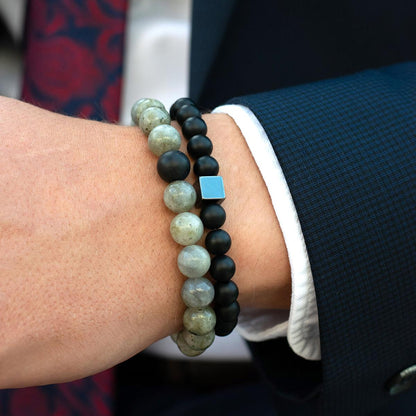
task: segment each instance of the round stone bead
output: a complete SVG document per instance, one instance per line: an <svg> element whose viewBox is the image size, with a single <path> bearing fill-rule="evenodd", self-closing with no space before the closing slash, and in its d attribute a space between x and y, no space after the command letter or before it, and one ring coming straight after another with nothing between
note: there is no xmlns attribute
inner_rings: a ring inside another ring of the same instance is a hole
<svg viewBox="0 0 416 416"><path fill-rule="evenodd" d="M194 135L189 141L187 145L188 152L192 158L196 159L202 156L208 156L212 153L213 147L212 143L210 139L204 135Z"/></svg>
<svg viewBox="0 0 416 416"><path fill-rule="evenodd" d="M203 156L199 158L195 161L194 168L193 167L194 173L198 176L214 176L218 174L219 170L219 165L216 159L210 156Z"/></svg>
<svg viewBox="0 0 416 416"><path fill-rule="evenodd" d="M194 350L204 350L211 346L215 339L215 331L213 330L203 335L196 335L192 333L185 329L185 330L181 331L181 335L183 339L190 348Z"/></svg>
<svg viewBox="0 0 416 416"><path fill-rule="evenodd" d="M203 353L206 349L201 349L199 350L191 348L188 344L184 339L183 335L183 331L181 331L178 336L176 343L180 351L185 355L190 357L194 357L199 355ZM215 332L214 335L215 337Z"/></svg>
<svg viewBox="0 0 416 416"><path fill-rule="evenodd" d="M215 297L214 297L216 305L226 306L234 302L237 298L239 293L238 288L232 280L227 282L217 282L214 286L215 293Z"/></svg>
<svg viewBox="0 0 416 416"><path fill-rule="evenodd" d="M192 105L188 104L183 106L177 111L176 115L176 119L181 126L183 124L185 120L191 117L198 117L202 116L198 108L194 105Z"/></svg>
<svg viewBox="0 0 416 416"><path fill-rule="evenodd" d="M168 151L173 150L179 150L181 143L181 138L179 132L175 128L168 124L164 124L154 127L149 134L148 138L148 142L149 148L157 157Z"/></svg>
<svg viewBox="0 0 416 416"><path fill-rule="evenodd" d="M230 334L236 326L238 322L238 320L236 320L231 322L217 321L215 328L215 334L218 336L226 336Z"/></svg>
<svg viewBox="0 0 416 416"><path fill-rule="evenodd" d="M204 248L200 246L196 245L189 245L191 246L184 247L179 254L177 260L179 269L181 273L190 278L202 277L207 273L210 267L210 257L208 251Z"/></svg>
<svg viewBox="0 0 416 416"><path fill-rule="evenodd" d="M131 110L131 117L133 122L137 125L139 125L139 123L140 117L144 110L151 107L155 107L160 108L165 110L165 108L163 104L159 101L155 99L147 98L142 98L134 103Z"/></svg>
<svg viewBox="0 0 416 416"><path fill-rule="evenodd" d="M139 121L139 113L138 108L141 103L146 100L148 100L145 98L141 98L143 99L140 99L134 103L131 109L131 118L134 124L138 125Z"/></svg>
<svg viewBox="0 0 416 416"><path fill-rule="evenodd" d="M240 307L238 302L236 301L235 301L230 304L226 306L221 306L217 305L215 309L216 317L217 317L217 321L232 322L233 322L238 319L238 316L240 312Z"/></svg>
<svg viewBox="0 0 416 416"><path fill-rule="evenodd" d="M203 335L207 334L215 328L216 318L214 310L210 307L203 308L188 308L185 312L183 318L183 323L185 328L190 332L197 335Z"/></svg>
<svg viewBox="0 0 416 416"><path fill-rule="evenodd" d="M149 107L141 113L139 120L139 126L146 135L150 134L151 130L160 125L166 124L170 124L171 121L168 112L164 109L157 107Z"/></svg>
<svg viewBox="0 0 416 416"><path fill-rule="evenodd" d="M174 181L169 184L166 188L164 192L164 202L167 207L172 211L176 213L186 212L190 210L194 207L197 197L197 193L192 185L185 181Z"/></svg>
<svg viewBox="0 0 416 416"><path fill-rule="evenodd" d="M224 254L230 249L231 245L231 238L227 232L223 230L219 229L220 230L214 230L209 232L206 237L205 241L205 245L207 249L211 254L218 255Z"/></svg>
<svg viewBox="0 0 416 416"><path fill-rule="evenodd" d="M170 336L172 340L172 341L176 343L179 335L179 333L174 333Z"/></svg>
<svg viewBox="0 0 416 416"><path fill-rule="evenodd" d="M189 140L189 139L195 135L205 135L207 132L207 126L205 122L202 118L198 117L190 117L185 120L182 125L182 132L185 138Z"/></svg>
<svg viewBox="0 0 416 416"><path fill-rule="evenodd" d="M229 281L235 273L235 264L233 260L229 256L225 255L219 255L214 257L211 261L210 273L213 278L218 281L223 282Z"/></svg>
<svg viewBox="0 0 416 416"><path fill-rule="evenodd" d="M184 98L180 98L175 101L170 108L170 115L172 120L175 120L177 111L183 106L186 105L191 105L196 107L196 105L194 101L189 98L185 97Z"/></svg>
<svg viewBox="0 0 416 416"><path fill-rule="evenodd" d="M183 284L181 292L181 296L186 306L190 307L199 308L208 306L212 302L214 298L214 288L211 282L205 278L201 277L199 278L195 278L187 279Z"/></svg>
<svg viewBox="0 0 416 416"><path fill-rule="evenodd" d="M198 216L192 213L188 212L184 212L175 216L172 220L170 226L170 232L173 239L179 244L185 246L189 246L194 244L201 239L204 229L202 222Z"/></svg>
<svg viewBox="0 0 416 416"><path fill-rule="evenodd" d="M220 205L216 204L209 204L202 209L200 213L200 217L205 227L209 229L217 229L221 227L224 223L226 219L226 214L224 209Z"/></svg>
<svg viewBox="0 0 416 416"><path fill-rule="evenodd" d="M157 164L157 170L160 177L167 182L171 182L185 179L189 173L190 169L190 162L187 156L183 153L177 150L175 151L169 151L162 154L159 158Z"/></svg>

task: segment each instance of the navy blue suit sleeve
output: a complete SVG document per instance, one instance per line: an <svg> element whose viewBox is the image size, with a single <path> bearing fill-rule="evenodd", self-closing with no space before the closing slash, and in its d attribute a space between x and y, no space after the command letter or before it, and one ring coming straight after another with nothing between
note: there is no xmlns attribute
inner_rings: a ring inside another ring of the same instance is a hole
<svg viewBox="0 0 416 416"><path fill-rule="evenodd" d="M367 414L390 399L384 383L395 373L416 363L416 74L416 63L405 63L376 70L365 71L349 76L234 99L229 102L249 106L263 126L271 142L286 178L295 204L307 247L316 291L320 325L322 360L322 414L335 415L356 415Z"/></svg>

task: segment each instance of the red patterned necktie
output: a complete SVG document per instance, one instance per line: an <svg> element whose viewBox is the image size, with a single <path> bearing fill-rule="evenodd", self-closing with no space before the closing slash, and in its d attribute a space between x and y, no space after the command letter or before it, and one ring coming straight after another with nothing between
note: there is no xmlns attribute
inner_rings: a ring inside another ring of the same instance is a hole
<svg viewBox="0 0 416 416"><path fill-rule="evenodd" d="M47 109L65 114L100 120L117 121L119 112L126 7L127 0L30 0L28 6L26 40L26 57L22 98L26 101ZM114 408L114 374L112 369L97 375L73 382L46 386L0 391L0 416L111 416Z"/></svg>
<svg viewBox="0 0 416 416"><path fill-rule="evenodd" d="M25 69L22 99L44 108L66 114L93 119L114 121L118 119L120 96L126 8L127 0L31 0L28 8L27 29L27 43Z"/></svg>

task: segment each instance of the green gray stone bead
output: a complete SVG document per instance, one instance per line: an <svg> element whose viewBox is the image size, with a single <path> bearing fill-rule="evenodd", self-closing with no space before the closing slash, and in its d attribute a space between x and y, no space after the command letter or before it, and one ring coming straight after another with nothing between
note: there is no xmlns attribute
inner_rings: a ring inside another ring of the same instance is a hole
<svg viewBox="0 0 416 416"><path fill-rule="evenodd" d="M143 111L140 116L139 121L139 126L142 130L147 135L156 127L160 125L166 124L170 124L170 117L168 112L164 109L156 107L150 107Z"/></svg>
<svg viewBox="0 0 416 416"><path fill-rule="evenodd" d="M149 100L147 98L143 98L141 99L140 99L134 103L131 109L131 118L133 122L137 125L138 125L139 119L139 107L145 100Z"/></svg>
<svg viewBox="0 0 416 416"><path fill-rule="evenodd" d="M194 357L199 355L203 353L206 349L197 350L190 347L185 341L183 337L183 331L181 331L177 339L177 345L180 351L185 355L190 357Z"/></svg>
<svg viewBox="0 0 416 416"><path fill-rule="evenodd" d="M174 343L177 343L177 338L178 340L179 333L174 333L170 336L172 340Z"/></svg>
<svg viewBox="0 0 416 416"><path fill-rule="evenodd" d="M207 334L215 328L216 320L216 316L214 310L210 307L206 307L204 308L188 308L185 312L183 318L183 323L185 328L190 332L197 335L203 335Z"/></svg>
<svg viewBox="0 0 416 416"><path fill-rule="evenodd" d="M157 157L168 151L173 150L179 150L181 143L181 138L179 132L175 128L168 124L162 124L152 129L148 137L148 142L149 148Z"/></svg>
<svg viewBox="0 0 416 416"><path fill-rule="evenodd" d="M167 207L172 211L178 213L187 211L191 210L194 206L197 198L197 193L192 185L185 181L174 181L169 184L166 188L164 192L164 202Z"/></svg>
<svg viewBox="0 0 416 416"><path fill-rule="evenodd" d="M215 331L213 330L203 335L197 335L192 333L185 329L185 330L181 331L181 337L189 347L193 350L204 350L211 346L214 341L215 337Z"/></svg>
<svg viewBox="0 0 416 416"><path fill-rule="evenodd" d="M198 308L207 306L213 301L215 292L214 288L211 282L205 278L201 277L199 278L195 278L187 279L184 283L181 290L181 296L186 306L191 307L196 307Z"/></svg>
<svg viewBox="0 0 416 416"><path fill-rule="evenodd" d="M184 212L175 216L172 220L170 226L170 232L173 239L179 244L185 246L193 245L201 239L204 229L203 223L198 216L192 213L188 212Z"/></svg>
<svg viewBox="0 0 416 416"><path fill-rule="evenodd" d="M137 125L139 125L139 122L141 114L148 108L153 107L157 107L163 109L165 109L164 105L159 101L155 99L147 98L142 98L134 103L131 109L131 117L133 122Z"/></svg>
<svg viewBox="0 0 416 416"><path fill-rule="evenodd" d="M209 253L206 249L200 246L196 245L189 245L191 246L184 247L179 254L177 260L179 269L181 273L190 278L201 277L207 273L210 267L211 262Z"/></svg>

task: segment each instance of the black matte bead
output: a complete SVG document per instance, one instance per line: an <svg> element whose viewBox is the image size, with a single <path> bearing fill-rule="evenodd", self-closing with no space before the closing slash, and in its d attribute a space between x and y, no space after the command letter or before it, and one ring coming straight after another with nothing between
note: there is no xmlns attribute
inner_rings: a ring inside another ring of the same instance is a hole
<svg viewBox="0 0 416 416"><path fill-rule="evenodd" d="M215 334L218 336L226 336L230 334L236 326L238 322L238 320L237 320L230 322L226 322L218 320L217 320L215 328Z"/></svg>
<svg viewBox="0 0 416 416"><path fill-rule="evenodd" d="M212 254L217 255L224 254L230 249L231 245L231 238L229 234L225 231L220 229L221 230L214 230L209 232L206 237L205 241L205 245L208 251Z"/></svg>
<svg viewBox="0 0 416 416"><path fill-rule="evenodd" d="M176 119L181 126L184 122L187 119L191 117L201 117L201 114L199 110L195 105L187 104L181 107L176 113Z"/></svg>
<svg viewBox="0 0 416 416"><path fill-rule="evenodd" d="M220 205L216 204L209 204L202 209L200 213L200 217L205 227L209 229L216 229L221 227L224 223L226 219L226 214L224 209Z"/></svg>
<svg viewBox="0 0 416 416"><path fill-rule="evenodd" d="M232 280L227 282L218 282L214 284L215 294L214 300L216 305L227 306L234 302L237 298L239 293L238 288Z"/></svg>
<svg viewBox="0 0 416 416"><path fill-rule="evenodd" d="M235 301L230 304L226 306L217 306L213 309L215 309L216 317L219 321L228 322L233 322L238 319L238 316L240 312L240 307L238 302L236 301Z"/></svg>
<svg viewBox="0 0 416 416"><path fill-rule="evenodd" d="M177 180L182 180L186 178L190 171L190 162L187 156L183 153L175 150L176 151L169 151L162 154L159 158L157 164L157 170L161 178L167 182L171 182Z"/></svg>
<svg viewBox="0 0 416 416"><path fill-rule="evenodd" d="M235 264L233 260L229 256L225 255L218 255L211 259L210 273L213 278L218 281L224 282L228 281L232 278L235 273Z"/></svg>
<svg viewBox="0 0 416 416"><path fill-rule="evenodd" d="M196 135L205 135L207 132L207 126L204 120L200 117L190 117L185 120L182 125L182 132L185 138L188 140L192 137Z"/></svg>
<svg viewBox="0 0 416 416"><path fill-rule="evenodd" d="M170 116L173 121L174 119L175 121L177 112L182 106L187 105L191 105L196 106L195 102L189 98L185 97L184 98L180 98L174 102L170 108Z"/></svg>
<svg viewBox="0 0 416 416"><path fill-rule="evenodd" d="M195 159L204 156L208 156L212 153L213 147L211 140L207 137L203 135L199 135L192 136L187 145L188 154Z"/></svg>
<svg viewBox="0 0 416 416"><path fill-rule="evenodd" d="M216 159L211 156L201 156L201 157L197 159L195 163L193 168L194 172L197 176L214 176L218 174L219 170L219 165Z"/></svg>

